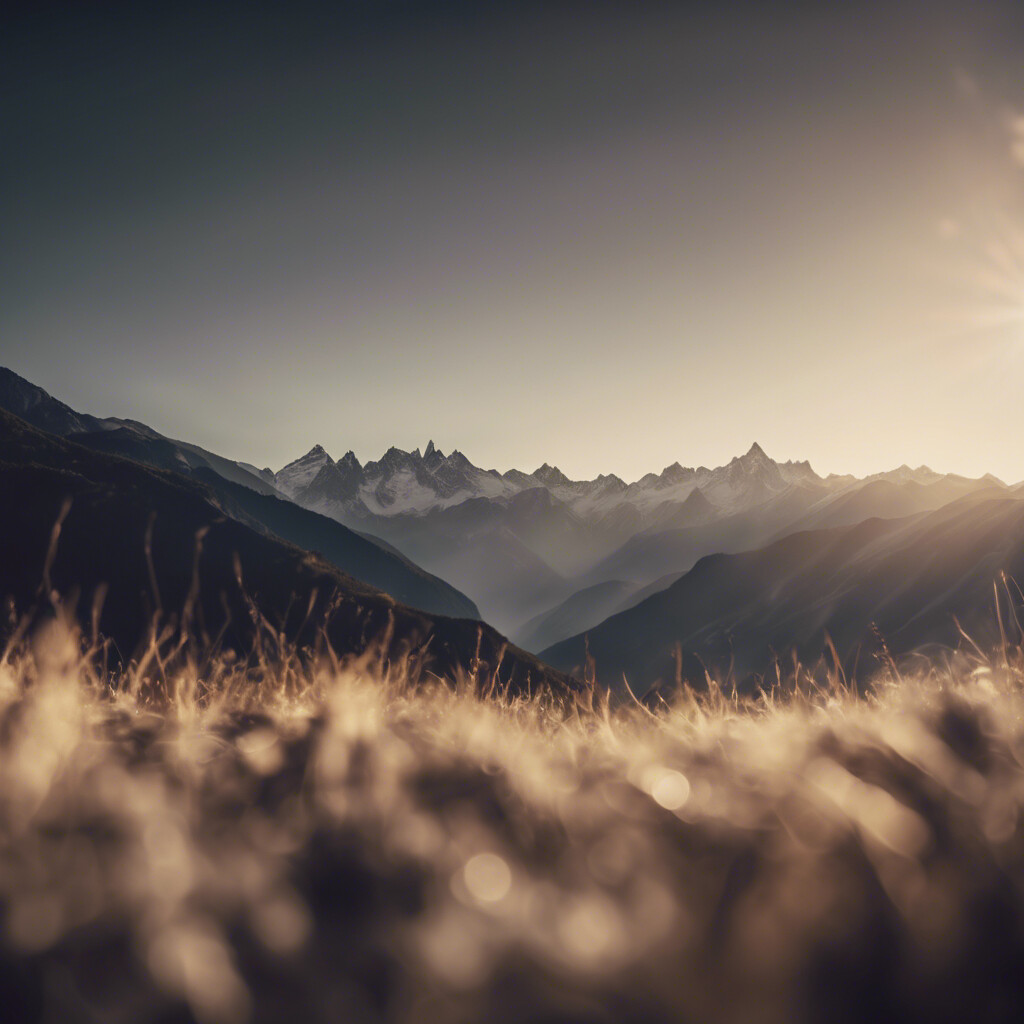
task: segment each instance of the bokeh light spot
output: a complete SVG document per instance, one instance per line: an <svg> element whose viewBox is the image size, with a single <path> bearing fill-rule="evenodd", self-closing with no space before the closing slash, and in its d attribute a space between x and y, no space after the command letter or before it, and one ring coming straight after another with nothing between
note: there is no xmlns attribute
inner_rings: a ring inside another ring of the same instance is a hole
<svg viewBox="0 0 1024 1024"><path fill-rule="evenodd" d="M678 771L667 769L658 773L650 786L650 794L657 803L668 810L679 810L687 801L690 794L690 784L686 777Z"/></svg>
<svg viewBox="0 0 1024 1024"><path fill-rule="evenodd" d="M500 856L492 853L482 853L469 858L463 869L463 880L467 890L475 900L485 903L494 903L503 899L510 891L512 878L509 866Z"/></svg>

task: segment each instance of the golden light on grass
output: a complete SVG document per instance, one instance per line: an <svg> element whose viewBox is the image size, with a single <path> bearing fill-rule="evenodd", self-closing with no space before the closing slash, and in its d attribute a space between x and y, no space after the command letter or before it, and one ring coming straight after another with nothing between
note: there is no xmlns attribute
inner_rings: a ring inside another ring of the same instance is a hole
<svg viewBox="0 0 1024 1024"><path fill-rule="evenodd" d="M917 858L924 852L930 838L930 832L923 818L882 788L865 783L830 759L820 758L811 763L806 770L807 781L833 802L845 818L893 851L908 858Z"/></svg>
<svg viewBox="0 0 1024 1024"><path fill-rule="evenodd" d="M278 737L273 730L265 728L256 728L238 738L238 747L243 755L255 770L265 775L271 774L281 767L283 757Z"/></svg>
<svg viewBox="0 0 1024 1024"><path fill-rule="evenodd" d="M136 674L103 686L71 630L59 624L35 644L8 651L0 663L0 906L4 907L0 956L21 966L1 979L11 1006L25 998L32 970L60 972L62 991L86 992L98 1019L117 1019L126 999L154 1019L180 1012L202 1024L243 1024L268 1019L326 1019L341 1004L352 1021L451 1024L529 1019L607 1020L587 1008L615 1006L631 1021L789 1024L796 1001L812 999L815 1023L848 1012L849 989L811 988L823 943L840 951L859 992L891 992L903 1005L970 1013L956 971L966 963L982 988L991 969L1024 951L1010 931L978 932L979 907L1004 907L1024 917L1024 655L1010 646L990 663L961 652L929 674L879 676L866 698L833 681L753 699L683 692L657 715L637 706L585 708L550 700L483 701L465 689L412 690L396 665L382 678L369 661L342 670L311 664L286 651L287 695L277 685L274 664L216 663L198 687L193 666L180 666L170 702ZM50 1019L75 1019L53 1002Z"/></svg>
<svg viewBox="0 0 1024 1024"><path fill-rule="evenodd" d="M269 951L283 955L294 953L308 940L312 927L312 917L307 907L297 895L287 890L270 895L256 905L251 918L254 930Z"/></svg>
<svg viewBox="0 0 1024 1024"><path fill-rule="evenodd" d="M613 902L601 893L595 893L577 898L570 903L560 921L559 934L570 956L585 966L593 966L620 950L622 942L626 939L627 931Z"/></svg>

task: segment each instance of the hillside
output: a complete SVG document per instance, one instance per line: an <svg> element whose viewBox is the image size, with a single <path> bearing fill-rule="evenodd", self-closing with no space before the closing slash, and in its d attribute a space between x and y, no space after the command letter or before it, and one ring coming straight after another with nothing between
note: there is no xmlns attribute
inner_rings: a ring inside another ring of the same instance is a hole
<svg viewBox="0 0 1024 1024"><path fill-rule="evenodd" d="M992 586L1003 574L1024 580L1024 502L1015 497L964 497L937 511L903 519L869 519L855 525L793 534L757 551L706 556L672 585L582 634L542 651L541 657L559 668L583 670L588 646L599 682L621 693L623 673L638 691L676 678L678 652L683 677L704 686L706 666L749 686L757 673L774 678L775 654L785 675L794 655L812 664L827 652L826 634L831 637L847 670L871 675L873 655L879 652L878 630L893 655L903 655L930 643L956 647L962 640L955 619L984 647L999 641Z"/></svg>
<svg viewBox="0 0 1024 1024"><path fill-rule="evenodd" d="M315 550L343 572L388 593L402 603L435 614L478 619L481 615L475 604L448 583L424 571L391 546L368 535L359 534L334 521L287 501L263 472L232 461L189 443L168 439L142 423L108 418L104 420L76 412L11 371L0 368L0 405L34 425L102 453L126 457L147 465L203 480L233 514L242 510L278 537L308 550Z"/></svg>
<svg viewBox="0 0 1024 1024"><path fill-rule="evenodd" d="M529 656L512 648L493 629L470 620L427 616L344 574L322 558L274 538L257 521L220 501L214 491L185 477L96 452L37 430L7 413L0 413L0 486L9 497L0 510L0 592L21 614L40 603L41 584L78 598L79 613L87 624L93 608L99 608L98 630L112 642L114 656L125 660L145 642L155 615L163 626L184 625L193 639L217 639L228 648L247 653L266 631L300 645L317 646L323 637L340 657L358 654L384 642L386 657L399 657L416 650L423 669L449 676L462 672L497 672L514 690L549 685L564 690L570 683ZM60 528L55 557L46 572L52 530L69 498L71 503ZM253 617L251 599L263 617Z"/></svg>
<svg viewBox="0 0 1024 1024"><path fill-rule="evenodd" d="M215 454L195 445L165 437L143 423L111 417L103 418L77 412L9 369L0 366L0 407L42 430L60 436L89 435L93 447L180 472L195 468L210 468L228 480L245 485L261 493L277 493L275 488L257 472L252 472L238 463Z"/></svg>
<svg viewBox="0 0 1024 1024"><path fill-rule="evenodd" d="M170 439L138 422L79 414L9 370L0 370L0 405L97 450L127 456L157 467L204 478L212 488L220 486L212 474L265 496L286 497L319 519L308 518L278 503L246 500L249 513L282 538L318 550L338 567L416 607L444 614L481 615L508 635L526 636L527 626L568 600L570 607L585 607L592 588L618 580L636 581L639 594L659 587L659 581L689 571L704 555L747 551L797 532L932 511L964 496L1006 493L1006 486L991 476L973 479L906 466L867 477L818 475L806 461L776 461L755 442L745 454L715 468L673 465L629 483L608 472L589 480L573 480L548 462L533 471L482 469L457 450L445 454L432 443L410 452L392 446L378 459L362 463L351 450L336 461L321 444L274 472L224 458L191 443ZM567 629L595 624L590 613L530 642L565 639ZM382 560L354 539L353 532L388 554ZM245 495L220 488L223 501L238 503ZM325 517L348 529L331 532Z"/></svg>

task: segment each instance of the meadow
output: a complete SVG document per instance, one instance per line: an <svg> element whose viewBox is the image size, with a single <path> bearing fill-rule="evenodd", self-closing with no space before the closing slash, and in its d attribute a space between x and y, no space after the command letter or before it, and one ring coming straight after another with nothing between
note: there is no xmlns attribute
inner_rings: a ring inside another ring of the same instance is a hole
<svg viewBox="0 0 1024 1024"><path fill-rule="evenodd" d="M153 643L142 660L110 672L100 652L60 613L31 635L16 628L0 663L0 999L7 1021L244 1024L250 1022L605 1022L996 1021L1024 1019L1024 716L1024 657L1009 644L990 659L969 646L909 665L879 664L862 692L835 674L741 699L713 680L702 694L686 689L654 708L638 702L612 709L595 694L509 699L471 676L412 687L403 668L371 655L349 662L265 643L249 659L200 658Z"/></svg>

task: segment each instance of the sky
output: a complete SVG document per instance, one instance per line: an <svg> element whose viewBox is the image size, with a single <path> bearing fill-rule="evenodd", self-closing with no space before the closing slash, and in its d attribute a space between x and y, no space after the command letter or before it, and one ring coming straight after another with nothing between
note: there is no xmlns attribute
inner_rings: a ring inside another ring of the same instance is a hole
<svg viewBox="0 0 1024 1024"><path fill-rule="evenodd" d="M337 458L351 448L365 462L392 446L458 448L480 466L531 470L548 461L576 479L611 471L628 480L673 464L718 466L758 442L775 459L809 459L817 471L868 474L904 463L1020 481L1024 467L1024 4L996 0L734 3L358 0L320 5L290 4L35 5L10 21L0 42L0 361L81 411L140 419L164 433L274 470L320 442Z"/></svg>

